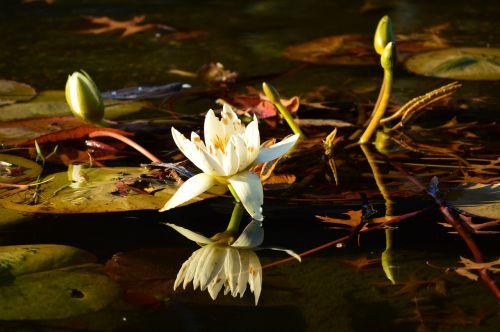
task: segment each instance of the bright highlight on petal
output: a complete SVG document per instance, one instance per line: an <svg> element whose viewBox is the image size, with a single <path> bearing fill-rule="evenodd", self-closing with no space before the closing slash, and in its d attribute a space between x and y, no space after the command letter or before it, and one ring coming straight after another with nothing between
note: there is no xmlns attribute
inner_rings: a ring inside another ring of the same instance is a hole
<svg viewBox="0 0 500 332"><path fill-rule="evenodd" d="M262 212L263 198L263 190L260 178L256 173L245 171L235 175L228 180L236 192L240 199L242 204L253 219L261 221L263 220Z"/></svg>
<svg viewBox="0 0 500 332"><path fill-rule="evenodd" d="M260 149L260 137L257 117L245 127L232 109L228 104L224 104L220 119L216 116L213 110L209 110L205 118L204 129L204 142L197 133L192 133L190 141L173 127L172 134L174 141L182 153L204 172L205 177L200 177L194 185L189 179L160 211L165 211L181 204L198 195L214 185L216 181L224 185L228 183L232 185L248 213L256 220L262 220L263 189L258 175L247 171L255 164L270 161L281 156L291 149L298 139L299 135L292 136L268 148Z"/></svg>
<svg viewBox="0 0 500 332"><path fill-rule="evenodd" d="M184 203L206 191L216 184L216 180L212 176L205 173L200 173L190 178L185 182L182 185L175 193L160 211L161 212L171 209Z"/></svg>
<svg viewBox="0 0 500 332"><path fill-rule="evenodd" d="M278 158L288 152L292 148L299 138L300 137L299 133L289 137L267 148L262 148L255 163L262 163L270 161Z"/></svg>

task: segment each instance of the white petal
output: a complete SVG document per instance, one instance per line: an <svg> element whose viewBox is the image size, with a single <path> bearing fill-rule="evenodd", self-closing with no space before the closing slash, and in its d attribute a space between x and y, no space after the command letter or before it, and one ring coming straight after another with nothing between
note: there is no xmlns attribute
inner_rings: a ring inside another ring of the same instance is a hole
<svg viewBox="0 0 500 332"><path fill-rule="evenodd" d="M212 240L200 234L180 226L175 225L175 224L166 223L164 224L172 228L190 240L199 244L204 244L202 245L208 244L213 242Z"/></svg>
<svg viewBox="0 0 500 332"><path fill-rule="evenodd" d="M281 156L288 152L293 146L299 138L299 134L296 134L285 139L280 142L275 144L268 148L262 148L259 153L259 154L255 163L261 163L270 161L276 159Z"/></svg>
<svg viewBox="0 0 500 332"><path fill-rule="evenodd" d="M196 269L199 262L200 258L204 252L202 247L194 252L188 260L188 265L184 278L183 285L183 289L186 289L187 285L193 280L196 275Z"/></svg>
<svg viewBox="0 0 500 332"><path fill-rule="evenodd" d="M167 202L163 208L158 211L162 212L171 209L180 205L184 203L206 191L216 184L216 180L210 175L205 173L200 173L190 178L185 182L181 186Z"/></svg>
<svg viewBox="0 0 500 332"><path fill-rule="evenodd" d="M227 283L233 297L236 297L238 290L238 280L241 267L240 264L239 249L227 248L227 254L224 269L225 267L225 275L227 279Z"/></svg>
<svg viewBox="0 0 500 332"><path fill-rule="evenodd" d="M238 168L236 172L240 172L246 169L253 160L248 160L248 154L247 147L246 143L242 137L242 135L235 135L231 137L231 141L232 141L236 149L236 151L238 162Z"/></svg>
<svg viewBox="0 0 500 332"><path fill-rule="evenodd" d="M242 298L244 294L247 286L247 283L249 279L249 270L248 272L249 262L250 258L248 253L250 250L245 249L241 249L240 251L239 249L240 261L240 271L238 277L238 293Z"/></svg>
<svg viewBox="0 0 500 332"><path fill-rule="evenodd" d="M214 300L215 300L222 287L224 284L224 280L222 279L215 279L208 287L208 291L213 301Z"/></svg>
<svg viewBox="0 0 500 332"><path fill-rule="evenodd" d="M204 137L206 146L208 147L214 139L218 136L222 136L224 132L224 130L223 126L218 118L217 118L212 109L210 109L207 113L205 118L204 127Z"/></svg>
<svg viewBox="0 0 500 332"><path fill-rule="evenodd" d="M264 230L262 226L262 222L254 220L247 225L241 234L234 243L230 246L241 249L246 249L255 248L262 244L264 237Z"/></svg>
<svg viewBox="0 0 500 332"><path fill-rule="evenodd" d="M256 159L259 154L260 148L260 136L258 126L258 121L256 116L254 114L254 120L247 125L245 132L245 141L247 146L248 158L249 161L252 162Z"/></svg>
<svg viewBox="0 0 500 332"><path fill-rule="evenodd" d="M191 259L192 255L191 255L189 259L185 261L181 267L181 268L178 273L176 279L174 283L174 292L176 289L181 283L184 279L186 275L186 272L190 264Z"/></svg>
<svg viewBox="0 0 500 332"><path fill-rule="evenodd" d="M225 149L226 149L226 153L224 157L223 158L223 163L224 175L226 176L230 176L235 174L238 170L239 165L238 162L238 157L236 149L236 147L233 142L233 140L230 140Z"/></svg>
<svg viewBox="0 0 500 332"><path fill-rule="evenodd" d="M200 287L203 292L214 280L216 280L224 266L224 262L226 258L226 250L223 248L217 246L213 246L213 249L211 253L207 258L205 263L202 267L200 274L203 274L204 276L201 280Z"/></svg>
<svg viewBox="0 0 500 332"><path fill-rule="evenodd" d="M210 174L221 174L222 168L217 160L212 156L208 152L206 147L200 142L195 143L191 141L186 138L182 134L172 127L172 136L176 144L179 148L182 153L194 164L200 169L204 172Z"/></svg>
<svg viewBox="0 0 500 332"><path fill-rule="evenodd" d="M253 251L249 251L249 281L251 291L254 293L255 301L255 305L257 305L261 293L262 285L262 270L259 258Z"/></svg>
<svg viewBox="0 0 500 332"><path fill-rule="evenodd" d="M204 278L206 278L206 274L202 273L202 268L205 264L207 260L211 255L213 251L214 247L215 246L209 245L205 246L197 250L200 252L194 272L193 285L193 289L196 290L200 284L204 282Z"/></svg>
<svg viewBox="0 0 500 332"><path fill-rule="evenodd" d="M266 249L268 249L278 251L282 251L295 258L300 262L301 262L301 257L296 253L292 250L288 249L273 247L260 247L259 250Z"/></svg>
<svg viewBox="0 0 500 332"><path fill-rule="evenodd" d="M263 198L263 189L258 175L252 172L244 171L233 176L229 178L229 182L233 187L240 199L243 205L252 218L256 220L263 220L262 212Z"/></svg>

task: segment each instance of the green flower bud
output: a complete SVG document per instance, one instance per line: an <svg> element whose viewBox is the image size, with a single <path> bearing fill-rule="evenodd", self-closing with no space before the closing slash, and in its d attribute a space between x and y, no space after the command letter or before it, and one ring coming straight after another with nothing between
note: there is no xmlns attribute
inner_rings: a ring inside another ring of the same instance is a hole
<svg viewBox="0 0 500 332"><path fill-rule="evenodd" d="M66 100L73 114L84 121L92 123L98 123L103 119L104 113L104 104L100 93L96 85L90 76L86 72L82 70L82 72L76 72L69 76L65 88Z"/></svg>
<svg viewBox="0 0 500 332"><path fill-rule="evenodd" d="M386 15L379 21L374 37L374 47L377 53L381 55L383 52L386 46L389 42L393 42L395 41L393 33L392 22L390 18Z"/></svg>
<svg viewBox="0 0 500 332"><path fill-rule="evenodd" d="M270 85L265 82L262 85L263 91L266 97L274 104L276 104L281 103L280 98L279 92L271 85Z"/></svg>
<svg viewBox="0 0 500 332"><path fill-rule="evenodd" d="M381 65L385 70L392 70L396 62L396 47L394 42L389 42L384 49L380 57Z"/></svg>

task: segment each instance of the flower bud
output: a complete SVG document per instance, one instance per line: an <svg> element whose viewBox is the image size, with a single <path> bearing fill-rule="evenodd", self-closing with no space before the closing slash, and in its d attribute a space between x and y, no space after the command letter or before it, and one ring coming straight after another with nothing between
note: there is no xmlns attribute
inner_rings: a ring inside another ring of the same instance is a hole
<svg viewBox="0 0 500 332"><path fill-rule="evenodd" d="M382 54L386 46L389 42L393 42L395 41L393 33L392 22L390 18L386 15L379 21L374 37L374 47L377 53L380 55Z"/></svg>
<svg viewBox="0 0 500 332"><path fill-rule="evenodd" d="M87 122L94 123L100 122L104 115L104 104L100 93L96 85L90 76L86 72L82 70L82 72L76 72L69 76L65 88L66 100L73 114L79 118Z"/></svg>
<svg viewBox="0 0 500 332"><path fill-rule="evenodd" d="M396 62L396 48L395 43L391 42L389 42L384 49L380 57L381 65L385 70L392 70Z"/></svg>

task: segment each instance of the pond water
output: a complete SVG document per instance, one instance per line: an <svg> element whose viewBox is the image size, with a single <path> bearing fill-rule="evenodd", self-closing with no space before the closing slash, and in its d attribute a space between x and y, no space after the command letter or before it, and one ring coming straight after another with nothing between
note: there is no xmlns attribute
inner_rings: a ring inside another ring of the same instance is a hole
<svg viewBox="0 0 500 332"><path fill-rule="evenodd" d="M120 283L120 297L100 310L60 319L0 319L0 331L206 331L210 330L367 331L500 331L499 303L481 280L475 282L454 273L461 256L473 259L462 239L437 223L445 221L433 201L393 166L395 162L427 186L432 177L438 175L443 192L471 179L499 178L498 163L483 175L479 166L498 159L498 95L500 81L463 81L461 89L446 103L419 117L418 144L411 149L396 149L384 157L371 146L368 153L355 148L334 150L340 185L335 185L321 143L332 127L306 127L310 145L281 166L280 173L293 173L298 178L294 184L265 187L265 247L290 248L299 254L348 235L350 229L315 216L358 220L364 203L376 210L374 217L420 212L396 224L394 231L373 230L303 257L302 262L293 261L265 267L288 256L282 252L263 250L257 253L264 267L262 293L258 306L249 290L242 299L221 295L213 302L206 291L172 290L177 271L197 246L162 223L169 222L209 235L224 230L233 206L229 195L199 202L163 213L153 210L105 213L16 215L11 211L1 208L0 245L59 244L77 247L94 254L109 276ZM94 1L55 0L51 1L3 1L0 13L0 30L3 42L0 51L0 78L29 84L39 91L64 89L68 74L80 69L87 70L103 92L138 85L160 85L179 81L193 86L171 100L150 104L148 109L119 119L123 129L138 132L134 139L165 161L178 161L170 134L170 124L176 122L183 133L202 128L203 118L198 115L217 105L214 100L245 92L248 86L260 90L262 80L270 82L286 97L299 96L305 101L298 114L300 118L336 119L355 123L375 102L383 73L378 65L337 65L299 62L283 56L286 48L330 35L355 34L371 35L383 14L390 14L398 36L438 30L439 37L454 47L496 47L500 42L498 1L328 1L311 0L291 1L200 1L196 0ZM401 64L396 67L391 105L401 105L413 98L451 81L412 74ZM105 16L122 22L144 14L144 24L155 23L153 28L122 37L121 30L96 34L81 33L99 27L87 18ZM178 72L197 72L205 63L218 62L239 74L235 84L214 85ZM494 261L499 256L498 235L488 234L475 238L487 261ZM122 159L102 161L107 166L138 166L148 160L126 148ZM272 128L271 121L260 120L262 139L285 137L290 132L284 123ZM67 166L48 162L43 174L65 171ZM451 130L446 126L454 117L467 128ZM131 125L137 119L155 119L159 125ZM339 128L346 142L353 129ZM9 286L0 269L0 288ZM393 237L391 249L387 250L386 237ZM28 156L26 150L13 150L14 154ZM44 279L40 280L40 290L30 294L43 293ZM1 153L11 153L9 143ZM462 168L463 157L471 168ZM380 194L381 186L389 191L387 195ZM3 297L0 302L8 303L12 299ZM18 305L17 299L5 308ZM388 198L393 204L386 211ZM81 146L81 140L69 146Z"/></svg>

